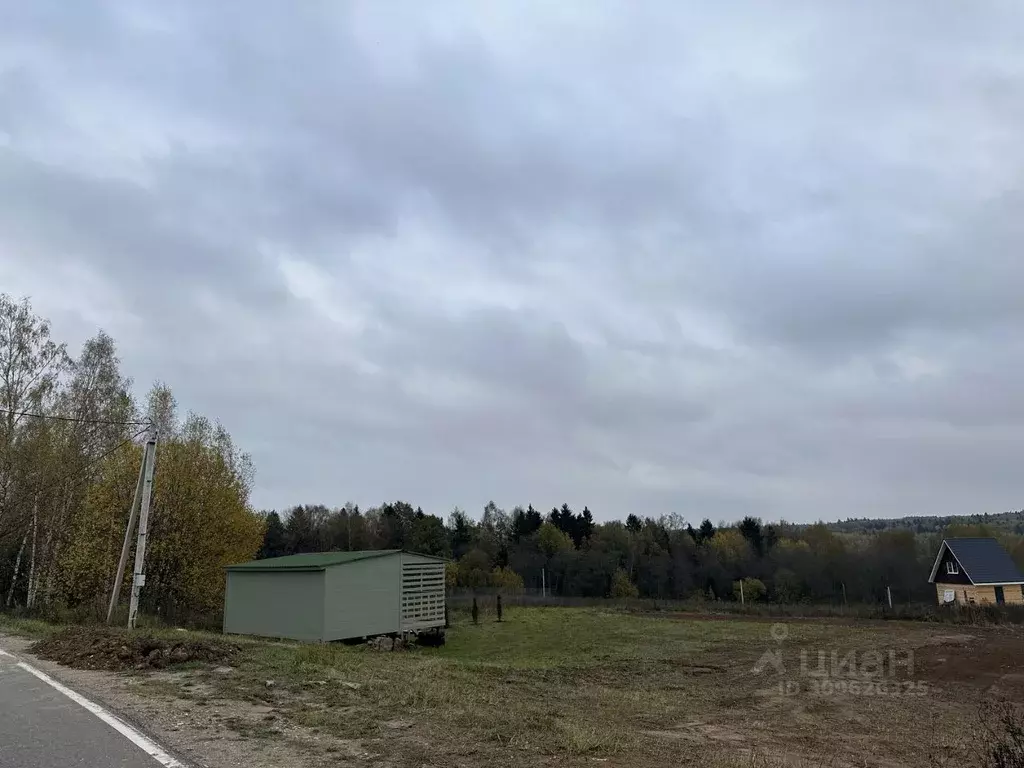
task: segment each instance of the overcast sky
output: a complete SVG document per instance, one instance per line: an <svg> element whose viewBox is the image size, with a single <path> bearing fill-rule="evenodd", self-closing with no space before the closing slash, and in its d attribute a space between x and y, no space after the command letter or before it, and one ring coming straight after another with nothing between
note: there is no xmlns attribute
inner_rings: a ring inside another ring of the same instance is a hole
<svg viewBox="0 0 1024 768"><path fill-rule="evenodd" d="M695 522L752 515L801 521L852 516L994 512L1024 506L1024 144L1024 10L1019 2L568 2L89 2L0 0L0 291L26 296L74 348L101 327L113 335L141 396L156 378L170 383L182 406L221 420L256 463L256 506L406 500L443 515L456 504L478 515L484 503L589 506L598 519L676 512Z"/></svg>

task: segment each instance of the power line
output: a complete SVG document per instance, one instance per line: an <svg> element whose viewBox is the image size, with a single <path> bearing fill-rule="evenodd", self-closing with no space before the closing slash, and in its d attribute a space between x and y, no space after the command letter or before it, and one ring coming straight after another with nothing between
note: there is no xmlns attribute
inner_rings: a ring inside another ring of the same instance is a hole
<svg viewBox="0 0 1024 768"><path fill-rule="evenodd" d="M148 430L149 426L148 424L130 437L125 439L109 450L82 467L70 477L64 479L67 480L76 475L78 480L84 479L81 476L89 469L95 466L119 450L126 445L133 442L140 436ZM60 483L55 483L53 487Z"/></svg>
<svg viewBox="0 0 1024 768"><path fill-rule="evenodd" d="M39 484L33 489L33 493L37 500L41 492L57 489L60 485L70 482L76 485L86 479L85 474L88 470L95 466L128 444L133 442L149 429L149 424L128 438L120 442L112 448L58 481L51 484L46 488ZM13 593L19 573L15 572L9 595ZM32 526L36 526L34 512ZM24 536L27 540L28 531Z"/></svg>
<svg viewBox="0 0 1024 768"><path fill-rule="evenodd" d="M121 421L98 419L79 418L57 415L42 414L38 413L23 411L15 411L8 409L0 408L0 413L4 413L20 417L28 417L78 423L118 426L138 426L149 427L152 423L148 421Z"/></svg>
<svg viewBox="0 0 1024 768"><path fill-rule="evenodd" d="M90 469L94 467L126 445L133 442L140 436L147 431L148 425L131 436L122 441L109 450L55 482L51 483L44 488L42 485L37 485L33 492L37 496L45 491L53 490L67 482L77 483L85 479L85 473Z"/></svg>

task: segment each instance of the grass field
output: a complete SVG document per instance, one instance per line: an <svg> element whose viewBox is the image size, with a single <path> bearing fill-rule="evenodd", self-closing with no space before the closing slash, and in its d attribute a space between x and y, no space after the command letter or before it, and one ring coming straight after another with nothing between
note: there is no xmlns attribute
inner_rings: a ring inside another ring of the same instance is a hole
<svg viewBox="0 0 1024 768"><path fill-rule="evenodd" d="M516 608L499 624L490 615L477 626L460 614L445 646L390 653L343 645L309 645L244 641L230 669L196 665L146 675L137 686L153 698L187 705L188 727L211 735L226 727L248 738L287 743L323 764L486 766L584 765L633 766L691 765L734 766L807 765L850 766L975 765L974 735L981 702L1001 696L1024 701L1024 636L1018 628L965 628L902 622L792 620L785 623L733 618L712 620L676 615L641 615L590 608ZM899 662L890 678L892 657Z"/></svg>

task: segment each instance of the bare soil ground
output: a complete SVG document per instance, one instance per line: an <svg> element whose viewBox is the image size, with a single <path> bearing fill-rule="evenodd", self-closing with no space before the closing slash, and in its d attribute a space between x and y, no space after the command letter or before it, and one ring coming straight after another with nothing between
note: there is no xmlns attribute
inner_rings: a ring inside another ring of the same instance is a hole
<svg viewBox="0 0 1024 768"><path fill-rule="evenodd" d="M131 669L160 669L170 665L194 662L219 664L229 662L240 650L239 645L224 639L205 637L197 638L186 632L161 636L145 632L130 633L125 630L90 626L71 626L37 642L30 649L34 655L68 666L83 669L101 669L115 671Z"/></svg>
<svg viewBox="0 0 1024 768"><path fill-rule="evenodd" d="M532 766L798 766L802 765L857 766L977 765L978 706L997 697L1024 702L1024 633L1016 627L972 628L902 622L704 620L692 617L654 617L593 609L524 608L507 611L505 623L459 621L443 648L384 653L357 647L238 641L230 661L172 664L165 669L120 673L58 670L59 676L132 717L199 766Z"/></svg>
<svg viewBox="0 0 1024 768"><path fill-rule="evenodd" d="M922 677L934 685L937 691L945 690L959 692L970 689L1024 703L1024 634L1019 630L976 630L972 632L939 633L927 638L926 643L917 649L916 664Z"/></svg>

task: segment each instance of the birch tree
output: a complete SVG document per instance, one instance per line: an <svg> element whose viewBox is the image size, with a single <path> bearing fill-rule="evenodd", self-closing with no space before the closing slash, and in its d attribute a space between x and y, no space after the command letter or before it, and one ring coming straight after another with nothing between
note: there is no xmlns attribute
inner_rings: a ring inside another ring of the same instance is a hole
<svg viewBox="0 0 1024 768"><path fill-rule="evenodd" d="M23 606L35 612L61 612L68 608L81 618L101 616L117 564L142 455L141 434L147 423L157 426L160 436L153 499L150 512L150 546L142 609L161 613L217 611L223 596L223 565L252 558L262 542L264 522L248 505L253 473L249 457L237 448L224 428L196 414L177 422L177 404L169 387L159 382L151 391L142 417L131 395L131 380L122 374L114 340L102 331L84 343L76 360L69 359L65 346L50 339L50 325L32 312L29 301L0 296L0 606Z"/></svg>
<svg viewBox="0 0 1024 768"><path fill-rule="evenodd" d="M31 609L40 595L45 606L52 602L57 565L69 540L69 527L74 517L85 513L88 490L105 471L100 462L139 432L137 410L130 392L131 380L122 376L114 340L102 331L84 344L79 357L71 366L70 379L57 400L57 410L63 416L74 421L57 421L58 440L55 450L58 456L52 485L54 492L45 505L39 552L40 568L28 591L26 605Z"/></svg>
<svg viewBox="0 0 1024 768"><path fill-rule="evenodd" d="M52 411L59 382L69 363L65 346L51 340L49 323L33 313L27 298L17 301L5 294L0 294L0 547L9 547L20 538L9 581L10 586L5 603L11 605L16 586L23 573L27 545L30 581L36 577L36 557L38 549L40 497L46 478L44 457L48 454L48 442L52 434L48 424L41 418Z"/></svg>

